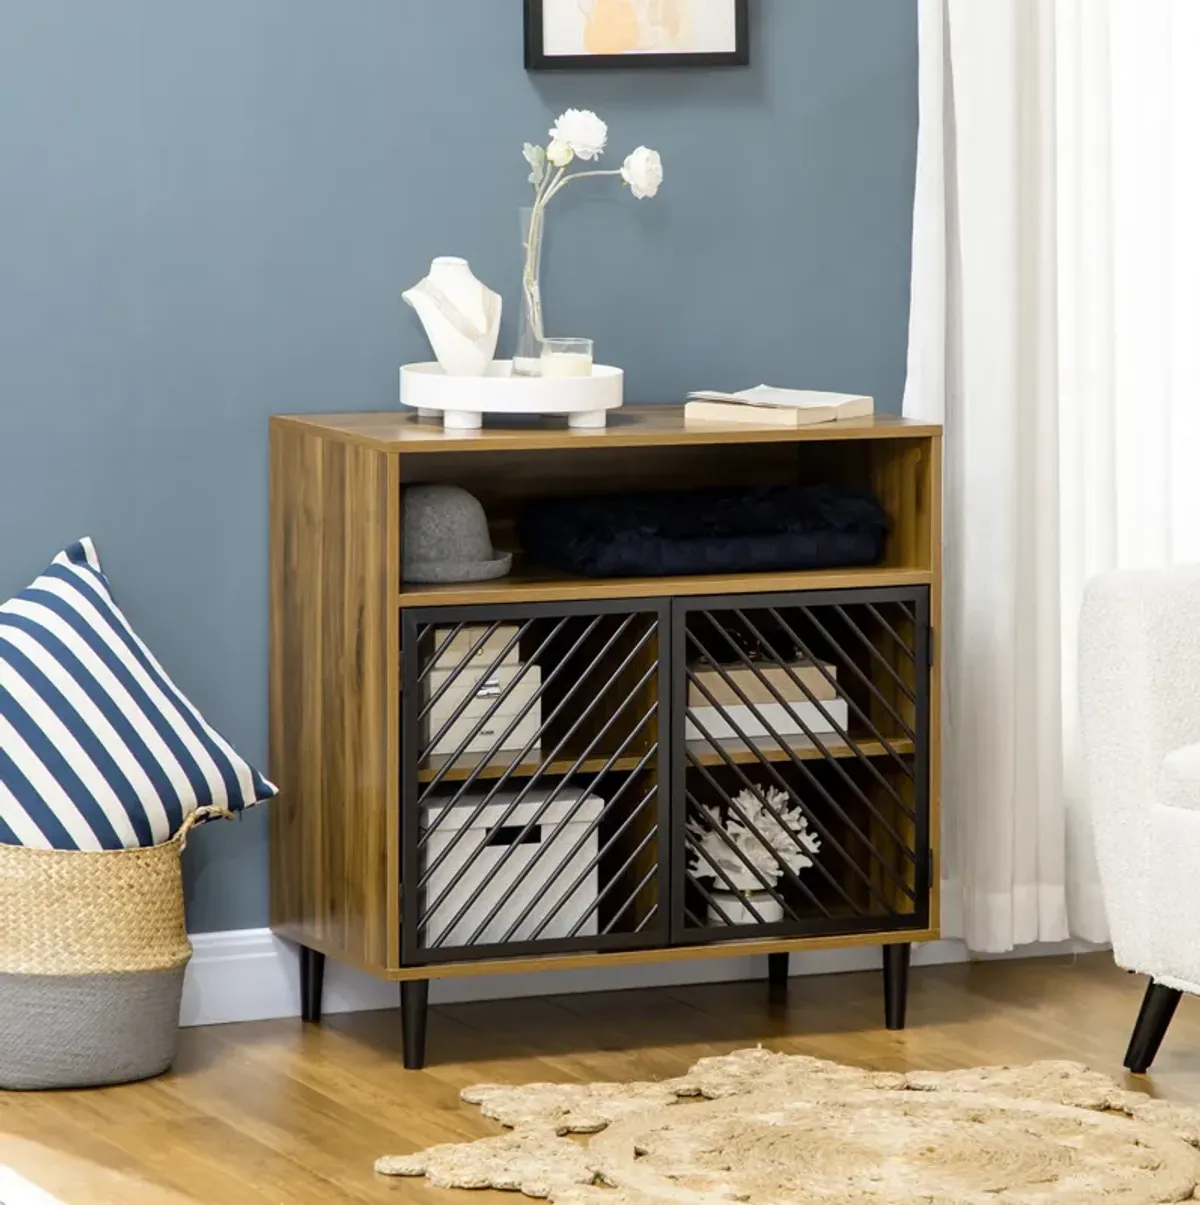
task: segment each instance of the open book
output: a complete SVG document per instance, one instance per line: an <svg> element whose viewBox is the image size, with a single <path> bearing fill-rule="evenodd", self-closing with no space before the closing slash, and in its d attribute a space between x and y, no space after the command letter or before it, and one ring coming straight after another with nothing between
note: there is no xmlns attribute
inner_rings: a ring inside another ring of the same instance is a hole
<svg viewBox="0 0 1200 1205"><path fill-rule="evenodd" d="M873 398L860 395L784 389L761 385L755 388L733 393L702 391L689 393L684 419L714 422L739 422L781 426L801 426L871 416L874 412Z"/></svg>

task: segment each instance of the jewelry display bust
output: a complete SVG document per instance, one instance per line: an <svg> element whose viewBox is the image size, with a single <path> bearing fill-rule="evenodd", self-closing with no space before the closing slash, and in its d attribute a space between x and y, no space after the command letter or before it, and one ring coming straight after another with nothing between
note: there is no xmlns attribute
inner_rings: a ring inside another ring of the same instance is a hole
<svg viewBox="0 0 1200 1205"><path fill-rule="evenodd" d="M494 356L498 340L502 309L502 299L474 276L467 260L455 257L438 257L433 260L427 276L403 294L403 298L417 313L431 342L436 359L446 374L452 376L483 376Z"/></svg>

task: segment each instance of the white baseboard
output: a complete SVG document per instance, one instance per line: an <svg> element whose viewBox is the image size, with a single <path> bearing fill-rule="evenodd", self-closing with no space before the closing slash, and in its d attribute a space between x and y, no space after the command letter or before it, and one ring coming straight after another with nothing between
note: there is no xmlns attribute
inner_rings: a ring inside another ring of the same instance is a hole
<svg viewBox="0 0 1200 1205"><path fill-rule="evenodd" d="M186 976L181 1021L186 1027L298 1016L300 1009L297 949L265 928L193 935L194 955ZM735 957L572 971L558 971L433 980L430 1002L446 1003L753 979L765 976L762 957ZM398 1006L398 987L329 960L327 968L323 1007L329 1013L386 1009ZM880 965L880 953L874 947L804 952L792 955L791 975L827 974L874 969ZM912 963L917 966L966 962L970 956L961 941L945 940L915 946ZM1088 952L1101 948L1076 942L1024 947L1009 957L1021 957Z"/></svg>

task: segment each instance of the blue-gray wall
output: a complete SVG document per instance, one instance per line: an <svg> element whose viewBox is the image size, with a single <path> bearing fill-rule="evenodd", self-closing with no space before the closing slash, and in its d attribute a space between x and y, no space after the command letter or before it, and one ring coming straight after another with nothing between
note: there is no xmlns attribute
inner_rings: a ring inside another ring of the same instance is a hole
<svg viewBox="0 0 1200 1205"><path fill-rule="evenodd" d="M757 0L753 68L724 72L526 75L519 0L0 0L0 598L20 589L65 542L91 533L129 617L195 702L252 759L266 758L266 419L270 412L391 408L397 364L427 355L413 316L397 300L437 253L467 255L479 276L512 298L517 269L516 210L527 198L521 141L538 139L563 107L592 107L611 122L614 153L642 142L662 150L669 177L658 201L637 203L604 180L569 193L553 217L546 270L548 311L555 330L593 335L603 358L627 366L632 400L677 400L686 389L772 383L866 391L896 410L903 384L916 102L915 0ZM191 856L190 917L200 932L265 923L265 815L205 831Z"/></svg>

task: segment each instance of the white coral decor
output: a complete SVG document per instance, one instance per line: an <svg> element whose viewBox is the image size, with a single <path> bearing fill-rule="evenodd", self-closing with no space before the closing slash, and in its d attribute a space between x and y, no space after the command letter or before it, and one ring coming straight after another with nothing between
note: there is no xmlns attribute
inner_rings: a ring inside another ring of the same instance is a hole
<svg viewBox="0 0 1200 1205"><path fill-rule="evenodd" d="M759 791L743 790L733 800L734 805L723 820L720 808L704 807L707 822L692 817L689 823L697 865L694 871L699 877L711 878L717 890L735 889L742 892L764 891L766 883L773 887L783 875L785 865L794 875L813 864L813 856L820 851L820 839L810 830L807 818L799 808L792 805L785 791L774 788ZM786 822L786 827L776 819L776 815Z"/></svg>

